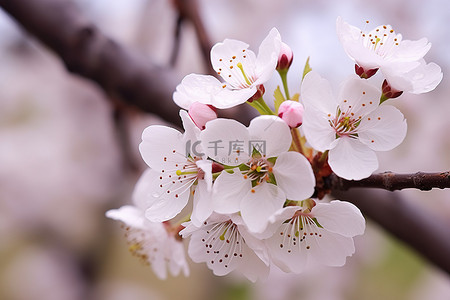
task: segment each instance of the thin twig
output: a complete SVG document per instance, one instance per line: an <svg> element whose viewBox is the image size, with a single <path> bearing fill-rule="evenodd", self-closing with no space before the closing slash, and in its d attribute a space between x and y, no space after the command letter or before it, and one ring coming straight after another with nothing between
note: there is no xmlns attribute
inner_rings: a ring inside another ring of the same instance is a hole
<svg viewBox="0 0 450 300"><path fill-rule="evenodd" d="M332 190L346 190L357 187L372 188L378 188L390 191L400 190L410 188L418 189L424 191L428 191L433 188L437 188L441 189L450 188L450 172L432 173L419 172L412 174L398 174L391 172L385 172L378 174L374 174L367 178L358 181L352 180L346 180L335 175L336 174L331 175L328 181Z"/></svg>
<svg viewBox="0 0 450 300"><path fill-rule="evenodd" d="M212 47L212 43L207 32L203 21L200 15L200 11L199 6L197 0L172 0L177 9L181 18L189 21L193 24L197 37L203 58L204 63L208 73L214 76L217 76L216 72L212 68L210 61L210 51Z"/></svg>

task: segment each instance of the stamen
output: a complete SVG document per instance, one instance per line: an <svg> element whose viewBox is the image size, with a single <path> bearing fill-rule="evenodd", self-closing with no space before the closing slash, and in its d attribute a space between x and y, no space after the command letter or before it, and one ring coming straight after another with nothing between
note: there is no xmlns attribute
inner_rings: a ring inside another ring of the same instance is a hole
<svg viewBox="0 0 450 300"><path fill-rule="evenodd" d="M239 62L236 66L240 69L242 73L247 84L250 85L252 84L246 75L244 70L242 64Z"/></svg>

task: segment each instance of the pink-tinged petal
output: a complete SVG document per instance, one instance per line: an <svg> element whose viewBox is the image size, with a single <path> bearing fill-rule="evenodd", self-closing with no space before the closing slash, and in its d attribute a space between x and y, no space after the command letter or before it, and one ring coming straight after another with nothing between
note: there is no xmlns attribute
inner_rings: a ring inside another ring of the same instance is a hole
<svg viewBox="0 0 450 300"><path fill-rule="evenodd" d="M354 114L350 116L356 119L357 118L362 117L367 114L371 112L377 108L380 102L381 90L369 83L366 79L362 79L355 75L345 81L340 91L338 98L339 106L340 109L343 113L350 112Z"/></svg>
<svg viewBox="0 0 450 300"><path fill-rule="evenodd" d="M281 36L276 28L272 28L268 35L262 42L259 48L258 55L256 61L256 68L255 73L258 79L255 82L255 84L262 84L269 80L276 68L281 47Z"/></svg>
<svg viewBox="0 0 450 300"><path fill-rule="evenodd" d="M336 111L337 103L333 95L331 87L328 81L320 76L316 71L310 71L304 78L302 82L301 89L301 97L306 111L311 108L324 113L326 115L330 114L335 115Z"/></svg>
<svg viewBox="0 0 450 300"><path fill-rule="evenodd" d="M388 105L381 105L379 108L370 114L363 118L359 126L358 131L359 140L373 150L378 151L387 151L393 149L401 143L405 137L407 132L407 123L402 113L395 107Z"/></svg>
<svg viewBox="0 0 450 300"><path fill-rule="evenodd" d="M117 209L108 210L106 213L106 217L115 220L120 221L124 223L129 226L136 228L141 229L145 228L145 223L146 221L142 210L134 206L129 205L125 205Z"/></svg>
<svg viewBox="0 0 450 300"><path fill-rule="evenodd" d="M313 207L311 212L316 218L319 224L328 231L348 237L352 237L363 234L365 230L365 220L360 211L356 206L348 202L335 200L328 203L318 203Z"/></svg>
<svg viewBox="0 0 450 300"><path fill-rule="evenodd" d="M355 251L354 243L352 238L343 236L320 228L316 228L315 231L322 237L318 239L314 238L307 239L306 247L305 247L308 254L308 259L320 265L333 266L342 266L345 264L347 256L351 256Z"/></svg>
<svg viewBox="0 0 450 300"><path fill-rule="evenodd" d="M181 83L176 87L176 90L173 95L173 99L176 104L182 108L187 110L191 104L195 102L199 102L205 104L212 104L213 95L214 95L222 91L223 84L216 78L210 75L188 74L190 75L185 76Z"/></svg>
<svg viewBox="0 0 450 300"><path fill-rule="evenodd" d="M378 167L378 161L376 155L373 150L356 139L348 137L342 137L338 139L336 147L330 150L329 155L328 162L333 172L340 177L350 180L358 180L369 177Z"/></svg>
<svg viewBox="0 0 450 300"><path fill-rule="evenodd" d="M171 250L166 255L167 262L169 269L170 273L174 276L178 276L182 272L186 277L189 276L189 267L186 260L185 255L185 251L183 243L177 240L173 236L169 236L166 242L166 248Z"/></svg>
<svg viewBox="0 0 450 300"><path fill-rule="evenodd" d="M310 197L314 193L315 177L310 163L302 154L295 152L285 152L278 157L274 166L273 171L277 184L284 192L287 198L291 200L303 200Z"/></svg>
<svg viewBox="0 0 450 300"><path fill-rule="evenodd" d="M238 165L248 160L249 156L248 157L249 134L247 128L243 125L235 120L219 118L211 121L206 124L206 129L200 133L200 138L207 156L215 160L220 163L227 165Z"/></svg>
<svg viewBox="0 0 450 300"><path fill-rule="evenodd" d="M289 127L282 119L276 116L269 116L265 115L263 116L259 116L255 118L251 121L248 129L250 136L250 143L255 142L262 141L265 146L265 153L260 153L264 156L269 157L275 157L289 150L292 140L292 138Z"/></svg>
<svg viewBox="0 0 450 300"><path fill-rule="evenodd" d="M431 49L431 45L425 37L421 39L416 41L406 40L402 40L397 49L393 55L392 59L400 61L416 61L424 57L426 53Z"/></svg>
<svg viewBox="0 0 450 300"><path fill-rule="evenodd" d="M193 202L193 208L191 216L191 220L194 225L200 227L205 220L210 217L213 211L213 203L211 197L211 191L208 191L207 184L204 180L199 180L195 190Z"/></svg>
<svg viewBox="0 0 450 300"><path fill-rule="evenodd" d="M157 125L152 125L145 129L142 134L142 141L139 146L140 152L143 159L149 167L159 172L163 170L167 170L176 169L175 165L186 160L186 153L185 144L183 143L182 134L178 131L170 127Z"/></svg>
<svg viewBox="0 0 450 300"><path fill-rule="evenodd" d="M234 173L231 174L225 171L220 174L215 181L213 187L213 196L211 200L213 201L214 209L217 213L228 214L237 213L240 209L240 204L243 197L252 187L251 184L251 180L245 179L238 169L234 169Z"/></svg>
<svg viewBox="0 0 450 300"><path fill-rule="evenodd" d="M315 149L322 152L333 148L335 144L336 136L336 132L330 124L330 120L335 119L334 113L329 116L325 113L314 108L306 108L303 117L303 123L302 128L306 138L309 144Z"/></svg>
<svg viewBox="0 0 450 300"><path fill-rule="evenodd" d="M261 233L265 230L268 223L268 219L278 210L282 207L286 199L286 198L282 190L275 185L264 182L249 191L244 197L241 202L241 215L250 232Z"/></svg>
<svg viewBox="0 0 450 300"><path fill-rule="evenodd" d="M241 41L230 39L225 39L222 43L218 43L213 46L211 50L211 62L214 69L233 89L243 88L249 86L246 82L245 78L241 70L241 69L236 66L240 63L248 79L252 81L256 78L255 69L256 57L253 51L248 50L249 45Z"/></svg>

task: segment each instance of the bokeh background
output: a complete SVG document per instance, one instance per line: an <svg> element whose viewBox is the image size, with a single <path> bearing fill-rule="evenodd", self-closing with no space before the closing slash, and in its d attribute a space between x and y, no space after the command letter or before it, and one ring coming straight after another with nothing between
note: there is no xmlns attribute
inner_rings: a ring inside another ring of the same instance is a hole
<svg viewBox="0 0 450 300"><path fill-rule="evenodd" d="M105 211L129 203L134 184L145 166L139 157L138 146L142 129L151 124L165 124L160 118L134 110L117 111L97 84L68 73L60 59L35 39L26 33L4 12L0 10L0 299L70 300L87 299L111 300L172 299L410 299L448 299L450 295L450 278L369 220L366 234L355 239L357 252L344 267L315 269L301 275L289 275L274 271L267 282L252 284L230 275L224 278L214 277L204 264L197 265L191 262L191 276L158 280L151 270L130 255L119 224L104 217ZM381 171L388 170L400 173L450 170L450 76L450 6L446 0L308 1L283 0L271 1L247 0L199 0L199 11L211 40L216 43L228 37L247 41L254 51L272 27L277 27L283 39L294 50L294 63L289 74L290 93L299 91L300 76L306 57L311 56L311 66L329 79L336 89L342 80L353 72L353 63L346 56L335 35L335 19L340 15L351 24L364 27L366 20L370 20L367 30L379 24L390 24L407 39L429 38L433 45L425 60L441 65L445 77L435 91L422 95L404 95L391 103L401 109L408 121L409 131L403 144L390 153L379 153ZM137 52L144 54L161 66L168 66L173 45L177 13L169 0L76 0L78 7L107 35ZM193 27L187 24L182 27L180 51L175 70L179 78L191 72L204 73L205 69ZM450 191L434 190L429 192L401 191L407 200L422 206L424 212L444 220L450 220ZM267 100L280 82L275 76L266 87Z"/></svg>

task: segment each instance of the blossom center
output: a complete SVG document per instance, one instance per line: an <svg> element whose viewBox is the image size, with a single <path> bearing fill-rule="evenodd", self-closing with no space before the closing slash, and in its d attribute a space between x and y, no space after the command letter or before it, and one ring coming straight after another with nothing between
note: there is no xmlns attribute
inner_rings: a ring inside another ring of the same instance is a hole
<svg viewBox="0 0 450 300"><path fill-rule="evenodd" d="M257 184L261 183L261 182L265 181L269 182L271 180L273 168L272 163L262 158L252 158L246 165L250 169L243 171L244 177L245 179L249 179Z"/></svg>
<svg viewBox="0 0 450 300"><path fill-rule="evenodd" d="M337 113L334 119L329 119L329 123L331 127L335 130L337 137L346 136L355 136L357 133L357 128L361 121L362 116L355 117L354 113L350 109L346 112L342 112L339 108Z"/></svg>
<svg viewBox="0 0 450 300"><path fill-rule="evenodd" d="M368 33L361 31L360 38L364 47L370 49L376 54L384 58L390 56L398 47L400 43L402 38L400 34L396 34L390 25L382 25L377 27Z"/></svg>

